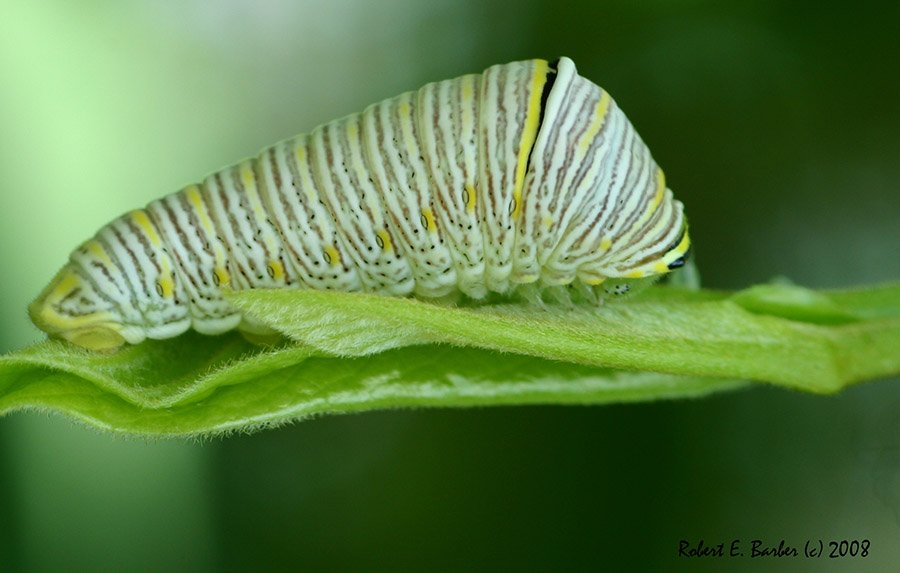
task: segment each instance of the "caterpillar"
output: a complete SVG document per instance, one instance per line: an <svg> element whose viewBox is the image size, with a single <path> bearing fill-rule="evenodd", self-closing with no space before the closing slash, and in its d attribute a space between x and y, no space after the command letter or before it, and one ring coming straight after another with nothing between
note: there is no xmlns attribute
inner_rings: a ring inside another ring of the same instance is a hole
<svg viewBox="0 0 900 573"><path fill-rule="evenodd" d="M614 294L627 290L629 281L663 274L684 264L691 246L682 204L674 199L649 151L609 93L579 75L570 58L555 61L531 60L493 66L482 73L431 83L263 150L259 155L209 175L203 180L115 219L72 252L67 263L28 309L33 322L50 335L89 349L111 351L127 343L174 337L191 328L203 334L217 334L236 328L246 333L264 333L265 327L228 304L222 289L291 288L373 292L391 296L442 297L454 293L481 300L490 293L509 293L527 285L537 289L573 284Z"/></svg>

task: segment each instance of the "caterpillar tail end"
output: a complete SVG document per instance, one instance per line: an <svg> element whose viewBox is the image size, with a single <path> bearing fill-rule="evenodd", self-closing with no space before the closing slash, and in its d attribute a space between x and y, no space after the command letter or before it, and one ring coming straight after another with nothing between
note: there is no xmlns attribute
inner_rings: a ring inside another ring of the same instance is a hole
<svg viewBox="0 0 900 573"><path fill-rule="evenodd" d="M68 264L56 275L50 283L28 307L28 313L33 323L51 337L64 339L76 345L93 351L112 352L123 346L127 341L122 323L116 321L112 312L91 309L89 288L78 274Z"/></svg>

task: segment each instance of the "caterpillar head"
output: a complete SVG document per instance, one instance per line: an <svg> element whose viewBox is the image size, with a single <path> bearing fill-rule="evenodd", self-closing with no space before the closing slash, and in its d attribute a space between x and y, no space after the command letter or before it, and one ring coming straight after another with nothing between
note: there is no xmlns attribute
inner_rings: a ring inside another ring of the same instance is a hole
<svg viewBox="0 0 900 573"><path fill-rule="evenodd" d="M143 340L144 335L138 328L124 325L120 309L98 292L96 286L81 273L75 266L70 263L63 267L28 309L30 317L36 326L53 337L65 339L74 344L94 351L114 351L127 342L135 343Z"/></svg>
<svg viewBox="0 0 900 573"><path fill-rule="evenodd" d="M619 278L634 279L640 280L646 278L658 279L665 274L685 266L691 255L691 243L687 225L683 224L677 239L671 243L660 253L651 255L639 262L637 266L618 275ZM678 203L679 212L682 206Z"/></svg>

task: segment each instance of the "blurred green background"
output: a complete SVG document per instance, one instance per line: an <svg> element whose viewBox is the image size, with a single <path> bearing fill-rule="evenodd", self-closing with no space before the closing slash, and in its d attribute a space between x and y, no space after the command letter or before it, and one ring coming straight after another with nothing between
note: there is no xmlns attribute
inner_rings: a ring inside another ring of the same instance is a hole
<svg viewBox="0 0 900 573"><path fill-rule="evenodd" d="M0 0L0 352L41 340L24 309L75 246L106 221L279 140L430 81L482 70L491 64L532 57L572 56L582 74L609 89L639 130L687 209L705 286L735 289L782 275L817 289L900 279L900 44L898 3L841 5L815 2L603 1L487 3L482 0L333 0L327 3L276 1ZM262 433L200 443L113 438L46 413L22 413L0 420L0 571L247 571L265 569L357 570L568 569L650 570L819 571L826 563L800 560L679 560L678 542L749 540L871 539L868 558L827 563L827 570L888 571L900 561L900 380L866 384L834 397L808 396L765 387L702 400L605 407L538 407L457 411L399 411L320 419Z"/></svg>

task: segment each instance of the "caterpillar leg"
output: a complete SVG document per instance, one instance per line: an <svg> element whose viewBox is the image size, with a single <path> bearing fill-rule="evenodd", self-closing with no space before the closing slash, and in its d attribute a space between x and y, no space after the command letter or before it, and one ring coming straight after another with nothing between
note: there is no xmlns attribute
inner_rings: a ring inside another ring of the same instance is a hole
<svg viewBox="0 0 900 573"><path fill-rule="evenodd" d="M581 280L577 279L573 283L573 288L578 298L596 306L602 304L603 298L598 293L597 289L593 285L587 284Z"/></svg>
<svg viewBox="0 0 900 573"><path fill-rule="evenodd" d="M642 291L659 280L659 275L652 276L634 279L632 278L617 278L609 279L597 288L601 290L601 295L609 299L630 297Z"/></svg>
<svg viewBox="0 0 900 573"><path fill-rule="evenodd" d="M515 293L528 304L534 307L538 307L542 309L546 309L546 305L542 296L542 290L537 283L532 282L517 286Z"/></svg>
<svg viewBox="0 0 900 573"><path fill-rule="evenodd" d="M574 303L572 293L568 285L554 285L545 288L543 294L550 303L562 306L568 308L574 307Z"/></svg>
<svg viewBox="0 0 900 573"><path fill-rule="evenodd" d="M284 342L287 338L280 332L271 328L260 322L246 316L244 316L237 329L246 340L254 345L265 346L274 346Z"/></svg>
<svg viewBox="0 0 900 573"><path fill-rule="evenodd" d="M261 334L240 330L241 335L249 342L257 346L265 346L270 347L279 345L289 339L280 333L273 331L275 334Z"/></svg>

